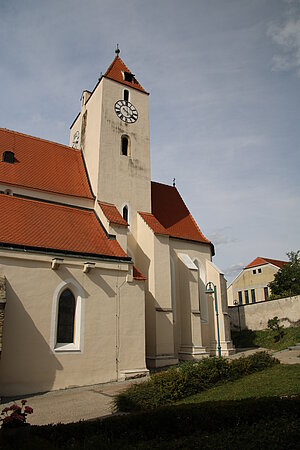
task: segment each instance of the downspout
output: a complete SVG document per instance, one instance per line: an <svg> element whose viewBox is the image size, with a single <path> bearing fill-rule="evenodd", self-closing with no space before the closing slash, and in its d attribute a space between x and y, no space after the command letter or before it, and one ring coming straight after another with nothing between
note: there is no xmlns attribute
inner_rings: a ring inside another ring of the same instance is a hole
<svg viewBox="0 0 300 450"><path fill-rule="evenodd" d="M119 363L120 343L120 302L121 300L120 291L122 287L126 282L126 277L125 280L121 283L123 284L119 285L119 281L120 265L118 265L118 271L116 281L116 372L117 382L119 379Z"/></svg>

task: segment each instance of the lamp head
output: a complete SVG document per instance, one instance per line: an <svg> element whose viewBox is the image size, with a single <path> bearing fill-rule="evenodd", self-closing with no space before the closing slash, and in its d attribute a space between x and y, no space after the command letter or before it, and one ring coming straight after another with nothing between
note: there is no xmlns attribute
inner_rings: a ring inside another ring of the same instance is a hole
<svg viewBox="0 0 300 450"><path fill-rule="evenodd" d="M214 289L213 284L212 282L208 282L206 286L206 288L205 293L208 294L212 294L214 293Z"/></svg>

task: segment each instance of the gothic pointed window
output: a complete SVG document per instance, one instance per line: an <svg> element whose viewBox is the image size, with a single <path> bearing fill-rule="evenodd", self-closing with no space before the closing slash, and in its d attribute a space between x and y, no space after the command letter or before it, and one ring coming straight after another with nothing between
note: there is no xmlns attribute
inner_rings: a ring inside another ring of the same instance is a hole
<svg viewBox="0 0 300 450"><path fill-rule="evenodd" d="M128 223L128 208L126 204L123 208L122 215L124 220Z"/></svg>
<svg viewBox="0 0 300 450"><path fill-rule="evenodd" d="M57 332L57 343L74 343L74 332L75 312L75 308L76 304L74 295L68 288L61 293L59 300L58 309Z"/></svg>

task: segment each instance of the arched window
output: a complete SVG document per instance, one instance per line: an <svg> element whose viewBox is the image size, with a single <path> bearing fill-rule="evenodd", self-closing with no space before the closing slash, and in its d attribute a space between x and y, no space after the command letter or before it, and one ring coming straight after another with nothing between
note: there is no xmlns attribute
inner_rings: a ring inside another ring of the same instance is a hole
<svg viewBox="0 0 300 450"><path fill-rule="evenodd" d="M60 296L58 306L57 332L57 340L56 338L58 344L69 343L74 343L74 333L75 313L75 309L76 305L75 298L72 292L68 289L65 289Z"/></svg>
<svg viewBox="0 0 300 450"><path fill-rule="evenodd" d="M122 215L124 220L128 223L128 207L126 204L123 208Z"/></svg>
<svg viewBox="0 0 300 450"><path fill-rule="evenodd" d="M124 89L123 94L123 98L125 101L129 101L129 91L126 89Z"/></svg>
<svg viewBox="0 0 300 450"><path fill-rule="evenodd" d="M129 140L128 136L124 135L121 138L121 154L125 156L128 156L129 154Z"/></svg>

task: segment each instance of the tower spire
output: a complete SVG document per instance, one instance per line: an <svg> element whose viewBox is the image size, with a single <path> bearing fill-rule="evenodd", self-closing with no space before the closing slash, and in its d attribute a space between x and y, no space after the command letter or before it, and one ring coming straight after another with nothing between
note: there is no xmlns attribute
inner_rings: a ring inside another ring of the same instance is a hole
<svg viewBox="0 0 300 450"><path fill-rule="evenodd" d="M119 45L118 43L115 51L115 52L118 58L120 52Z"/></svg>

